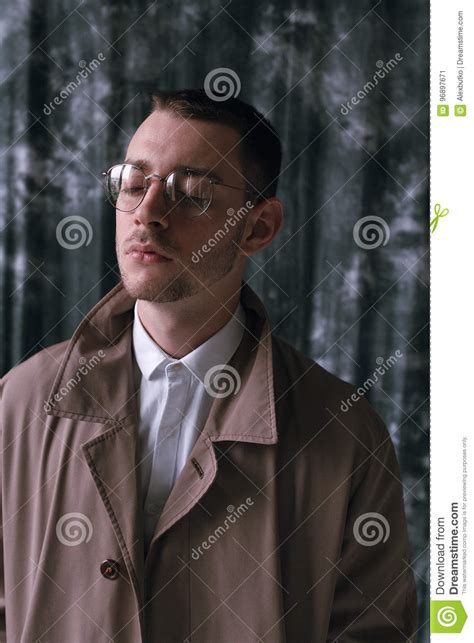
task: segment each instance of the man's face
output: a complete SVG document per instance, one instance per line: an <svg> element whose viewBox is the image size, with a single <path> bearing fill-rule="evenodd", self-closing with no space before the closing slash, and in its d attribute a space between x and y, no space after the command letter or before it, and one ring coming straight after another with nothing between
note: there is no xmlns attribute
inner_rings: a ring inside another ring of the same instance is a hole
<svg viewBox="0 0 474 643"><path fill-rule="evenodd" d="M236 212L243 207L249 196L243 191L214 185L212 202L204 213L195 217L180 217L180 211L165 201L163 184L157 179L152 179L144 200L136 209L130 212L116 211L116 252L122 279L126 289L132 297L157 302L172 302L194 295L223 278L233 268L242 272L243 259L238 247L246 221L243 215L235 225L228 225L230 207ZM137 129L128 147L126 162L134 164L145 160L144 174L159 174L162 178L179 166L209 169L225 183L244 188L238 143L239 133L226 125L192 119L186 120L167 111L154 111ZM139 253L130 253L130 246L135 243L148 243L159 248L170 261L150 261ZM213 247L209 250L210 239Z"/></svg>

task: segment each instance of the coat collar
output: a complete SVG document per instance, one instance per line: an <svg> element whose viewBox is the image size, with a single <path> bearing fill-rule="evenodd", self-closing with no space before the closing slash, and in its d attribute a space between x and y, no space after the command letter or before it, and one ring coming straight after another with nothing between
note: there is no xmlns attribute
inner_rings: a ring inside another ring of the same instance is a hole
<svg viewBox="0 0 474 643"><path fill-rule="evenodd" d="M104 424L107 428L114 424L138 426L137 396L139 392L140 372L132 351L132 333L135 299L129 295L121 281L92 308L79 325L70 340L45 406L46 414ZM246 283L242 281L241 302L246 314L246 326L241 342L228 364L229 378L233 379L234 393L214 400L205 430L212 441L230 440L274 445L277 440L273 383L272 340L269 320L264 306L255 293Z"/></svg>

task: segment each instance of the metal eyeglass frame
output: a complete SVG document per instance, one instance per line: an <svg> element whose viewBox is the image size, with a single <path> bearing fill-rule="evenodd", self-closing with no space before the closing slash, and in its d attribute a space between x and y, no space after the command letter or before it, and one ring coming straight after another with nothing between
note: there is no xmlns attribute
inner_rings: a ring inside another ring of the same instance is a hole
<svg viewBox="0 0 474 643"><path fill-rule="evenodd" d="M104 185L107 197L108 197L108 191L106 187L107 178L109 174L114 168L124 166L132 167L141 172L144 177L146 186L143 194L140 200L135 207L130 210L122 210L108 198L109 201L115 208L121 212L132 212L138 208L145 198L150 186L150 179L157 178L163 184L164 188L163 194L166 202L169 205L177 202L169 200L166 190L166 183L171 175L180 170L172 170L164 177L154 173L146 175L140 167L127 163L120 163L112 166L105 172L100 173L104 178ZM226 184L210 177L206 177L209 181L211 185L211 193L209 201L204 209L200 213L192 216L198 217L205 213L210 206L212 202L214 194L214 185L219 185L237 190L241 190L249 194L259 194L258 191ZM185 167L180 171L188 172L192 172L196 174L196 170L191 167ZM199 174L202 177L207 175Z"/></svg>

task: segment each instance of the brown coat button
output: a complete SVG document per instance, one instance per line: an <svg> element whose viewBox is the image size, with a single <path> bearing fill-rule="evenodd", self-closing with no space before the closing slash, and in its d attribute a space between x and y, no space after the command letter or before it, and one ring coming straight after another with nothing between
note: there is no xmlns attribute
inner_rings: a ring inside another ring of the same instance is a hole
<svg viewBox="0 0 474 643"><path fill-rule="evenodd" d="M112 580L118 578L120 571L120 566L118 562L112 559L107 559L101 563L100 570L102 575L106 578Z"/></svg>

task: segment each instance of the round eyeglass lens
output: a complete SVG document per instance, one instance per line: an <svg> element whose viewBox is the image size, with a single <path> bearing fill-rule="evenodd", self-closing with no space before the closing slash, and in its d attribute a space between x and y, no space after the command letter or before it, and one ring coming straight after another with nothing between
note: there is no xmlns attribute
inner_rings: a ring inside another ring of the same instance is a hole
<svg viewBox="0 0 474 643"><path fill-rule="evenodd" d="M202 213L210 204L212 197L212 184L208 177L199 175L186 170L179 170L172 173L167 179L165 187L167 198L174 203L182 210L192 215L197 215Z"/></svg>
<svg viewBox="0 0 474 643"><path fill-rule="evenodd" d="M145 176L142 171L134 166L126 164L121 164L111 168L107 176L106 185L107 194L112 204L120 210L125 211L130 211L136 208L142 200L146 189L146 181Z"/></svg>

